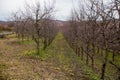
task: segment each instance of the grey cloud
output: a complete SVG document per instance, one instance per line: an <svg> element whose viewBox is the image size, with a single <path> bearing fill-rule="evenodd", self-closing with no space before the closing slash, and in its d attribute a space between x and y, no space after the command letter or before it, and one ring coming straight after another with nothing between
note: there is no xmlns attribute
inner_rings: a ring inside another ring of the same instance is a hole
<svg viewBox="0 0 120 80"><path fill-rule="evenodd" d="M9 13L15 10L19 8L17 7L23 7L25 0L1 0L0 5L1 5L0 8L0 20L3 19L4 21L4 17L7 17L9 15L11 14ZM64 20L67 19L68 15L69 17L70 11L71 9L73 4L72 1L73 0L56 0L56 8L57 12L56 15L56 19ZM29 1L30 3L34 3L35 0L26 0ZM44 0L39 0L42 1L46 1ZM76 2L76 0L73 1Z"/></svg>

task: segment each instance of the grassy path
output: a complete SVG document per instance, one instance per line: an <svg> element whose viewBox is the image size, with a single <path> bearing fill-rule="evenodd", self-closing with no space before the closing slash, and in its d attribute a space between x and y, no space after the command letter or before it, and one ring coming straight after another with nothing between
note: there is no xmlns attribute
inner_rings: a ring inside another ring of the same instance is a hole
<svg viewBox="0 0 120 80"><path fill-rule="evenodd" d="M17 43L18 40L15 38L1 39L0 42L0 64L4 64L5 66L6 67L2 69L2 74L6 76L4 77L7 77L7 80L89 80L89 79L86 74L82 70L80 65L78 65L76 57L74 53L65 40L61 33L58 33L58 34L55 39L52 43L46 50L43 54L45 58L45 60L41 61L40 59L32 57L26 57L26 55L24 53L27 51L33 50L34 48L33 43L28 44L24 44L22 45Z"/></svg>
<svg viewBox="0 0 120 80"><path fill-rule="evenodd" d="M48 53L47 52L48 56L50 53L50 57L48 58L48 62L52 62L55 66L59 66L58 70L62 71L68 78L69 79L63 79L66 80L91 80L87 77L89 76L82 70L82 65L79 63L78 58L74 52L70 47L61 33L58 33L58 34L52 44L48 47L47 51Z"/></svg>

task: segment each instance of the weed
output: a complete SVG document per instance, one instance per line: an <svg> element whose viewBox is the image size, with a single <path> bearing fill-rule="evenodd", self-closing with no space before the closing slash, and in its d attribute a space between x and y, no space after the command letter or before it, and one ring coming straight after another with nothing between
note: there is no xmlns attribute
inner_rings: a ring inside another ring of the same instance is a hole
<svg viewBox="0 0 120 80"><path fill-rule="evenodd" d="M4 64L0 64L0 80L7 80L7 75L4 75L2 72L5 67L6 69L6 65Z"/></svg>
<svg viewBox="0 0 120 80"><path fill-rule="evenodd" d="M17 41L16 43L20 45L22 45L29 44L33 42L32 40L26 40L22 41Z"/></svg>
<svg viewBox="0 0 120 80"><path fill-rule="evenodd" d="M36 50L25 51L24 54L28 56L29 57L39 59L42 61L44 61L48 58L48 54L46 54L44 50L41 49L40 52L39 56L36 51Z"/></svg>

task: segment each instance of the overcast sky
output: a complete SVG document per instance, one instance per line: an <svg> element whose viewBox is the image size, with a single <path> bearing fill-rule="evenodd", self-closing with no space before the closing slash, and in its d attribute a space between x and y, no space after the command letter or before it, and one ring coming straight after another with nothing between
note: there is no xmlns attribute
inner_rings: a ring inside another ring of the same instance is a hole
<svg viewBox="0 0 120 80"><path fill-rule="evenodd" d="M12 12L18 9L19 9L24 6L25 0L0 0L0 20L4 20L8 19L11 13ZM56 19L59 20L66 20L70 14L71 8L72 10L73 3L71 2L75 1L73 2L76 3L77 3L77 0L75 0L71 1L73 0L56 0L56 10L57 8ZM33 2L37 0L27 0L31 3L35 3ZM42 2L41 3L44 1L46 0L40 0L38 0ZM45 1L49 1L47 0Z"/></svg>

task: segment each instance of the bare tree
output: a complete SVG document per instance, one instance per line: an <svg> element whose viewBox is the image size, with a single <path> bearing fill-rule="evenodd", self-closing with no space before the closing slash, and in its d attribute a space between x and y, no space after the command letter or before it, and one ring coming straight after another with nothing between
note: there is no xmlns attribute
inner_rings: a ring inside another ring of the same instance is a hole
<svg viewBox="0 0 120 80"><path fill-rule="evenodd" d="M50 31L51 30L47 27L50 26L54 23L50 22L50 20L52 20L54 12L55 12L55 9L54 2L49 2L48 0L48 3L46 2L45 1L43 6L41 6L40 2L37 2L33 5L26 3L25 5L25 9L22 11L21 12L22 15L18 16L20 15L15 14L14 19L15 17L16 26L18 27L14 27L17 29L15 31L22 36L22 41L24 36L25 35L29 36L30 35L36 44L37 54L40 54L40 47L42 43L42 37L44 36L45 48L46 46L46 39L47 41L46 37L47 37L49 33L46 33ZM20 14L19 11L18 14ZM45 33L47 35L44 35Z"/></svg>
<svg viewBox="0 0 120 80"><path fill-rule="evenodd" d="M77 8L72 11L72 14L69 23L67 23L67 30L66 30L63 32L65 37L70 45L78 56L82 55L81 56L82 61L83 59L83 54L85 54L86 58L86 64L88 65L90 60L91 60L92 66L93 69L94 67L95 57L100 57L102 61L101 71L100 75L102 80L106 79L107 76L105 75L108 62L109 62L108 55L109 57L109 53L112 53L113 55L111 59L115 60L115 55L118 55L115 53L119 53L120 49L118 46L120 46L120 39L119 35L120 35L119 21L119 17L115 17L120 14L119 13L120 9L119 10L120 2L117 0L113 0L113 2L111 3L106 3L102 0L90 0L88 1L80 6L78 10ZM112 64L114 67L117 66L116 68L118 68L118 67L113 61ZM100 55L95 53L101 53L102 55L103 56L98 56Z"/></svg>

